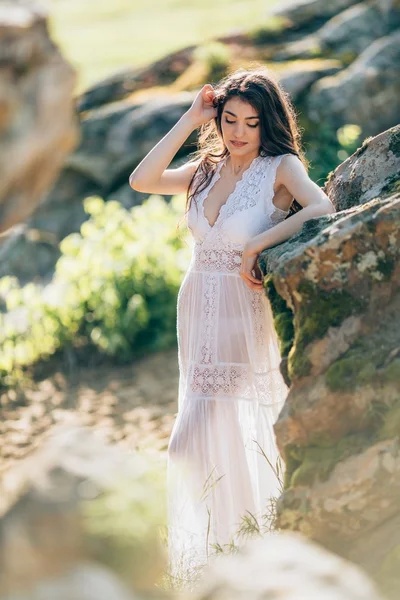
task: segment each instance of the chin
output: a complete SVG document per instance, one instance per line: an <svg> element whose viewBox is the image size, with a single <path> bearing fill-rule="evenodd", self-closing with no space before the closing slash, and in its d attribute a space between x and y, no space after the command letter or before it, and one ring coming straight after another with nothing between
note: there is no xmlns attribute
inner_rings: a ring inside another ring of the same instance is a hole
<svg viewBox="0 0 400 600"><path fill-rule="evenodd" d="M237 147L231 144L228 144L228 147L231 152L236 152L249 151L249 144L247 144L241 147Z"/></svg>
<svg viewBox="0 0 400 600"><path fill-rule="evenodd" d="M230 144L228 147L229 152L234 155L238 155L241 156L253 153L256 149L254 148L248 144L244 146L239 148L234 146Z"/></svg>

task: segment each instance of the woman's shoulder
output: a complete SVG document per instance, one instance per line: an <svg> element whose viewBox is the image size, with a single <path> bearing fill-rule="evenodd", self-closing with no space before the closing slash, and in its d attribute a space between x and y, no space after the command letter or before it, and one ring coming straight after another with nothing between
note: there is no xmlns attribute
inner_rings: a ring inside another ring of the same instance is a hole
<svg viewBox="0 0 400 600"><path fill-rule="evenodd" d="M301 181L307 174L306 169L301 159L296 154L290 153L279 155L279 158L277 162L275 171L277 184L281 184L287 186L292 181Z"/></svg>
<svg viewBox="0 0 400 600"><path fill-rule="evenodd" d="M286 172L297 173L305 171L303 163L297 155L293 153L284 153L274 157L273 164L275 165L275 169L279 175L283 174Z"/></svg>
<svg viewBox="0 0 400 600"><path fill-rule="evenodd" d="M300 170L304 171L304 165L302 161L296 154L292 153L285 153L277 156L277 164L281 171L288 169L297 171Z"/></svg>

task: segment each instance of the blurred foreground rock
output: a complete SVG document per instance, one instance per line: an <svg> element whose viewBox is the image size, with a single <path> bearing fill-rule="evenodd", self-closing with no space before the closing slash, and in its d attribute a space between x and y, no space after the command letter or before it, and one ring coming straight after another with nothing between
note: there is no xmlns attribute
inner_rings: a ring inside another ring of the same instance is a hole
<svg viewBox="0 0 400 600"><path fill-rule="evenodd" d="M159 528L164 526L163 475L159 467L140 455L129 455L115 447L109 446L86 428L70 425L54 427L52 434L41 448L5 473L0 481L0 598L76 600L128 600L154 593L154 584L162 574L166 557L159 538Z"/></svg>
<svg viewBox="0 0 400 600"><path fill-rule="evenodd" d="M193 596L195 600L275 600L375 600L380 600L381 596L363 572L354 565L338 557L297 534L284 533L268 536L264 539L250 540L235 556L220 556L205 574L205 578Z"/></svg>
<svg viewBox="0 0 400 600"><path fill-rule="evenodd" d="M275 426L277 441L286 463L285 490L278 503L278 525L284 529L298 530L332 550L362 565L377 579L391 598L397 598L400 591L400 303L400 125L368 141L358 151L335 170L326 186L326 190L337 208L338 213L307 221L299 233L283 243L262 253L260 263L282 346L282 372L291 388L284 407Z"/></svg>
<svg viewBox="0 0 400 600"><path fill-rule="evenodd" d="M48 34L45 15L32 3L15 0L7 0L0 3L0 51L2 67L0 74L0 234L14 225L23 221L34 211L56 179L65 157L73 148L77 140L77 125L75 121L72 98L75 74L72 69L64 60Z"/></svg>

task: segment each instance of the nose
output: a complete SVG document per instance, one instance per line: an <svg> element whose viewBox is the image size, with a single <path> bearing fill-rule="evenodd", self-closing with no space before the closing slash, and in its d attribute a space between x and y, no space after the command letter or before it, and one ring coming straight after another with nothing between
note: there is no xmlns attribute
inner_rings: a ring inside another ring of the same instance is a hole
<svg viewBox="0 0 400 600"><path fill-rule="evenodd" d="M244 124L241 124L237 122L234 128L234 138L238 140L239 141L242 137L243 139L244 131Z"/></svg>

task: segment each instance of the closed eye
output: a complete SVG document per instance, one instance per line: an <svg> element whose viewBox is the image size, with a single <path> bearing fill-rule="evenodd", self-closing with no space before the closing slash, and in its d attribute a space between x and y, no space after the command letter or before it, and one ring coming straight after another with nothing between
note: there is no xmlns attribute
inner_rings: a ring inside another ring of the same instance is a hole
<svg viewBox="0 0 400 600"><path fill-rule="evenodd" d="M229 124L234 124L235 122L236 121L231 121L226 118L225 117L225 122ZM259 124L258 122L254 125L246 124L251 128L256 128Z"/></svg>

